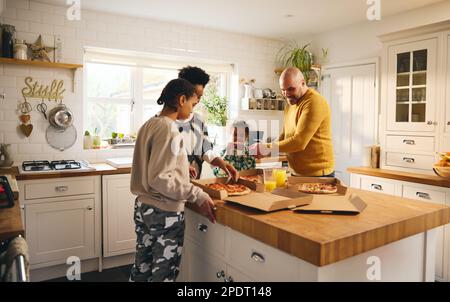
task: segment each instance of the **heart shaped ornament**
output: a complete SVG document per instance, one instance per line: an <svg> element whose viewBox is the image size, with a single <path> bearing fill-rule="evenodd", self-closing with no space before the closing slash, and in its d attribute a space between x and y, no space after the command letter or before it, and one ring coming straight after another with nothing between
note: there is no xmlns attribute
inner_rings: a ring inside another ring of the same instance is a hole
<svg viewBox="0 0 450 302"><path fill-rule="evenodd" d="M33 129L33 125L31 124L28 125L22 124L19 127L20 131L27 137L29 137L30 136Z"/></svg>

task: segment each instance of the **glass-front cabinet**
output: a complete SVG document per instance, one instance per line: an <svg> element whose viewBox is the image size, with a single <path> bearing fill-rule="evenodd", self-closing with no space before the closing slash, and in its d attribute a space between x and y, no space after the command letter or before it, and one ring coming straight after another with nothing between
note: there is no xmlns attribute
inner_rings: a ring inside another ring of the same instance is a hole
<svg viewBox="0 0 450 302"><path fill-rule="evenodd" d="M436 85L437 59L437 38L427 40L396 45L389 47L388 65L387 124L387 130L414 131L434 131L437 125L436 118L436 106L437 100Z"/></svg>

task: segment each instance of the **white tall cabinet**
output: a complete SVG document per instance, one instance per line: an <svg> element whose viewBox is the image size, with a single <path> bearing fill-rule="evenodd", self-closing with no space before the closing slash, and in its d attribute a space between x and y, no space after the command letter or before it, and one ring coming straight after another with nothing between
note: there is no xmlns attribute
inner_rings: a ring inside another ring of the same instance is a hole
<svg viewBox="0 0 450 302"><path fill-rule="evenodd" d="M379 37L383 43L381 94L381 119L380 123L381 163L382 168L423 173L432 173L432 166L438 159L438 152L450 151L450 110L448 102L450 82L450 41L449 37L450 21L419 28L386 35Z"/></svg>

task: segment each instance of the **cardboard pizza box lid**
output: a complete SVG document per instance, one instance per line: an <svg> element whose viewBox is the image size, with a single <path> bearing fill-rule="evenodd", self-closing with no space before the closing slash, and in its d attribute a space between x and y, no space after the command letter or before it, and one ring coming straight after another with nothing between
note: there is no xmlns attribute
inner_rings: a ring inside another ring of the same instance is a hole
<svg viewBox="0 0 450 302"><path fill-rule="evenodd" d="M265 190L264 179L263 175L264 171L263 169L248 169L250 170L245 170L239 171L239 176L259 176L261 179L261 183L258 183L251 181L239 178L238 183L244 185L257 192L264 192Z"/></svg>
<svg viewBox="0 0 450 302"><path fill-rule="evenodd" d="M226 177L222 177L224 178L217 178L201 179L191 180L191 183L203 189L203 191L207 193L211 198L216 199L224 200L228 195L226 191L224 190L214 190L206 186L206 184L217 183L224 183L226 182L228 178Z"/></svg>
<svg viewBox="0 0 450 302"><path fill-rule="evenodd" d="M295 192L291 190L279 188L269 192L252 192L251 194L242 196L230 196L225 198L225 201L234 203L257 209L267 212L269 212L286 209L292 209L302 205L307 205L311 203L313 199L312 195L299 192Z"/></svg>
<svg viewBox="0 0 450 302"><path fill-rule="evenodd" d="M308 214L325 214L348 215L357 215L361 213L368 205L356 194L352 193L353 194L342 196L318 195L314 195L311 203L310 204L292 209L294 212Z"/></svg>
<svg viewBox="0 0 450 302"><path fill-rule="evenodd" d="M334 196L339 195L344 196L347 192L347 187L343 185L339 179L332 177L307 177L289 176L287 184L288 188L294 190L298 190L299 185L305 183L328 183L335 184L337 188L337 193L333 194L327 194L327 196Z"/></svg>

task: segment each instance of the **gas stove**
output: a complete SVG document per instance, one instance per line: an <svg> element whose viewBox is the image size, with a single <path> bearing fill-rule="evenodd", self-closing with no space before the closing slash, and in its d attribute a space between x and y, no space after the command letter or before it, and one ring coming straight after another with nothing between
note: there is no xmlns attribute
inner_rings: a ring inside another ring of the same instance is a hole
<svg viewBox="0 0 450 302"><path fill-rule="evenodd" d="M95 170L94 168L90 167L86 161L64 160L53 161L39 160L37 161L24 161L20 167L19 165L19 170L20 174L33 174L69 172L83 172Z"/></svg>

